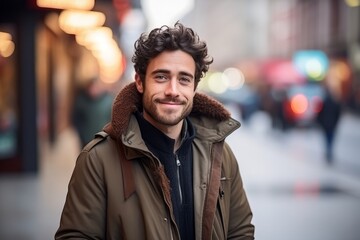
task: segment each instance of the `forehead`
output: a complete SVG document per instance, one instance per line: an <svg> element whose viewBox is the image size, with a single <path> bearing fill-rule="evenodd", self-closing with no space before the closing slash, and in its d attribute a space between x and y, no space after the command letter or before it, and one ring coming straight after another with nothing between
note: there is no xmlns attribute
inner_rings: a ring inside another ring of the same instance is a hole
<svg viewBox="0 0 360 240"><path fill-rule="evenodd" d="M174 73L181 72L185 72L194 75L195 71L195 62L191 55L185 52L180 50L175 50L177 51L165 51L161 53L154 58L149 61L149 64L147 69L149 73L161 69L169 71Z"/></svg>

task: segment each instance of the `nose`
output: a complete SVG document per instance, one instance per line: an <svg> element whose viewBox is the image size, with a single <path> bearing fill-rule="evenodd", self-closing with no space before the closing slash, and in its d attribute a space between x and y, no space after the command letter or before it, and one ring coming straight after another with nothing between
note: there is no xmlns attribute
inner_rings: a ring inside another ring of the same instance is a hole
<svg viewBox="0 0 360 240"><path fill-rule="evenodd" d="M177 79L175 78L173 78L169 81L168 81L166 86L165 93L166 96L170 96L175 97L179 95L178 90Z"/></svg>

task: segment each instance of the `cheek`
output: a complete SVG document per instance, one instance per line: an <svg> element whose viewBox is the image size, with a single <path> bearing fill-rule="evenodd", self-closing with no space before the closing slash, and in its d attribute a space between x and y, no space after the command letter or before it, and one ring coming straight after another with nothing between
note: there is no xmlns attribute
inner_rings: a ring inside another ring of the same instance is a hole
<svg viewBox="0 0 360 240"><path fill-rule="evenodd" d="M195 91L188 91L190 92L186 93L186 96L189 101L193 101L193 99L196 93Z"/></svg>

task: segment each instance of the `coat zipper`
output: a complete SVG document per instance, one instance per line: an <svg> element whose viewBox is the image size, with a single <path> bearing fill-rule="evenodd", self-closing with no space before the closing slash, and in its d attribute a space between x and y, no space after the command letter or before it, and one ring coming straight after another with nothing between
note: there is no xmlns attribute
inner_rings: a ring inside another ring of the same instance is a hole
<svg viewBox="0 0 360 240"><path fill-rule="evenodd" d="M180 198L180 202L182 203L182 193L180 181L180 171L181 163L177 154L175 154L177 169L177 170L178 186Z"/></svg>

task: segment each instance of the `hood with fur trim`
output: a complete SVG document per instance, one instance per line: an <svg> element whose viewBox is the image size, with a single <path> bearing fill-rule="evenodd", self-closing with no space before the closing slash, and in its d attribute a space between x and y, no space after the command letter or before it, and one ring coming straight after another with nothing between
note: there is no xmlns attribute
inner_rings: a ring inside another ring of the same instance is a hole
<svg viewBox="0 0 360 240"><path fill-rule="evenodd" d="M104 127L104 131L106 131L110 136L114 138L119 139L121 136L127 129L131 114L139 110L142 111L142 95L137 91L136 87L135 82L133 82L124 87L116 97L113 104L111 122ZM224 107L221 103L214 99L204 94L200 93L196 93L193 100L193 107L190 116L200 115L209 117L217 120L222 121L229 119L231 115Z"/></svg>

